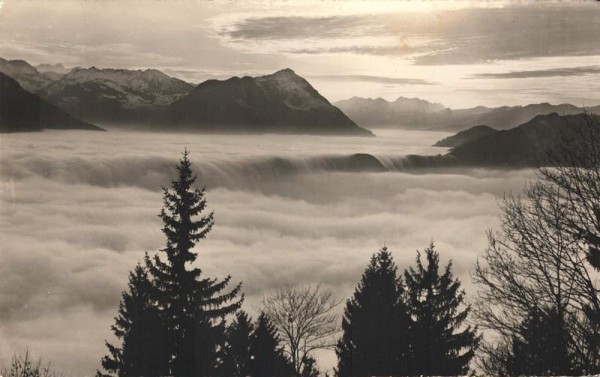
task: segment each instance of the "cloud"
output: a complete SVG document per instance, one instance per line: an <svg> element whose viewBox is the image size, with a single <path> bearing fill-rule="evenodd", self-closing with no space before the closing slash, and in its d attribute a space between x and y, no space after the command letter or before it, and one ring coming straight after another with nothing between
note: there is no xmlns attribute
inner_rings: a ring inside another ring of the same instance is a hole
<svg viewBox="0 0 600 377"><path fill-rule="evenodd" d="M229 28L224 26L219 32L235 40L245 40L249 39L262 40L274 40L285 39L289 40L319 37L322 38L335 38L351 36L360 36L371 33L376 33L378 28L369 17L358 15L350 15L346 16L310 17L302 16L258 17L248 18L238 23L233 23ZM381 16L374 16L378 18Z"/></svg>
<svg viewBox="0 0 600 377"><path fill-rule="evenodd" d="M389 77L382 76L362 75L319 75L317 76L309 76L309 78L318 79L326 81L335 81L342 82L353 81L388 84L409 85L434 85L437 83L422 79L407 78Z"/></svg>
<svg viewBox="0 0 600 377"><path fill-rule="evenodd" d="M265 161L269 155L310 159L334 149L345 154L361 148L386 154L415 152L413 145L429 146L440 134L424 132L370 138L341 138L295 137L291 146L289 137L274 135L249 136L148 134L118 131L99 134L76 131L4 135L0 173L0 243L2 247L0 298L0 355L6 357L28 346L37 354L42 354L59 370L74 375L93 375L104 349L104 339L111 339L110 329L127 276L146 251L153 253L165 245L158 213L161 206L160 185L168 184L173 175L175 160L185 145L192 150L193 165L201 184L208 184L208 208L215 211L216 224L209 237L197 246L198 263L207 277L232 276L232 283L242 281L246 297L245 307L252 312L263 296L282 283L320 283L335 290L338 297L348 298L373 253L386 243L401 270L413 263L416 249L422 250L433 237L444 261L453 258L455 271L470 294L474 291L468 272L486 243L485 230L497 224L497 197L507 190L519 190L532 171L449 170L439 173L349 173L307 169L289 172L257 168L256 161ZM322 367L332 368L335 355L326 352L320 360ZM435 148L419 147L421 152L435 153Z"/></svg>
<svg viewBox="0 0 600 377"><path fill-rule="evenodd" d="M473 75L469 78L486 79L508 79L533 78L556 77L581 76L588 75L595 75L600 74L600 66L584 66L580 67L572 67L549 69L537 70L515 71L504 73L482 73Z"/></svg>
<svg viewBox="0 0 600 377"><path fill-rule="evenodd" d="M301 16L249 18L221 24L218 30L223 39L231 46L242 49L263 48L293 54L319 54L344 53L401 56L423 65L480 63L495 60L541 57L593 55L600 53L600 48L595 38L600 28L598 19L600 8L590 2L575 6L569 3L555 3L543 6L536 3L527 3L497 8L477 8L421 13L397 13L368 15L343 15L323 17L311 17Z"/></svg>

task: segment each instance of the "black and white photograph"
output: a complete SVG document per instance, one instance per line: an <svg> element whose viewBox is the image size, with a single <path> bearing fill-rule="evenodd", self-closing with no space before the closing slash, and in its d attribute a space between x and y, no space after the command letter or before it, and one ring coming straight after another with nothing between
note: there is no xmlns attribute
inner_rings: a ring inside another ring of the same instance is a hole
<svg viewBox="0 0 600 377"><path fill-rule="evenodd" d="M231 377L600 376L600 0L0 0L0 377Z"/></svg>

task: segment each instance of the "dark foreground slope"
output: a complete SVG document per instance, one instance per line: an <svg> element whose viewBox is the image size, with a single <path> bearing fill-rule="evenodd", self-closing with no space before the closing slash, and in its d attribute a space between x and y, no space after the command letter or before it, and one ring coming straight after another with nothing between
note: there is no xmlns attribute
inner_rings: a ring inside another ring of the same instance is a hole
<svg viewBox="0 0 600 377"><path fill-rule="evenodd" d="M53 105L41 99L36 95L26 91L12 78L0 72L0 132L9 132L40 131L44 129L68 129L101 130L103 129L74 118L64 111Z"/></svg>
<svg viewBox="0 0 600 377"><path fill-rule="evenodd" d="M419 169L439 169L469 167L486 168L526 168L544 166L548 165L549 157L553 159L552 163L561 163L555 152L561 148L576 146L589 132L589 127L600 127L600 116L584 114L568 115L559 115L554 113L546 115L539 115L519 126L509 130L491 132L454 148L444 155L424 156L413 155L405 156L385 156L384 160L371 155L351 156L340 157L334 166L338 170L341 162L363 171L367 165L370 171L407 171ZM358 161L368 164L357 165Z"/></svg>
<svg viewBox="0 0 600 377"><path fill-rule="evenodd" d="M7 60L0 57L0 73L2 73L9 76L15 80L27 91L35 93L40 89L47 85L52 81L52 78L41 72L24 60Z"/></svg>
<svg viewBox="0 0 600 377"><path fill-rule="evenodd" d="M518 167L543 165L547 160L549 155L564 142L576 142L586 124L594 115L579 114L562 116L556 113L545 115L539 115L527 122L510 130L500 131L486 135L454 148L449 154L460 163L468 165Z"/></svg>
<svg viewBox="0 0 600 377"><path fill-rule="evenodd" d="M270 75L258 77L234 77L224 81L212 80L201 83L187 95L170 106L168 110L168 123L170 127L181 130L205 132L287 133L300 134L372 135L372 133L358 126L343 113L322 96L304 79L288 68Z"/></svg>

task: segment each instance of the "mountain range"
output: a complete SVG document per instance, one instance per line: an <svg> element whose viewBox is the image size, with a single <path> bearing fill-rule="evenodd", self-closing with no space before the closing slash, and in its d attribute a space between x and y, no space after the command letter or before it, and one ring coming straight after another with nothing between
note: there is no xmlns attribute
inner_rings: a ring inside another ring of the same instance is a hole
<svg viewBox="0 0 600 377"><path fill-rule="evenodd" d="M6 60L0 58L0 71L12 77L27 90L84 121L120 127L133 126L144 129L165 131L262 133L329 134L372 136L371 132L360 127L322 96L304 79L288 68L270 75L255 77L234 77L227 80L209 80L196 86L153 69L139 70L87 68L74 68L70 70L61 65L41 65L36 68L22 60Z"/></svg>
<svg viewBox="0 0 600 377"><path fill-rule="evenodd" d="M551 114L572 115L587 112L600 114L600 106L583 108L568 104L554 105L547 103L492 108L480 106L471 108L454 110L439 104L416 98L400 97L393 101L355 97L332 104L300 76L288 68L269 75L254 77L235 77L225 80L210 80L194 85L152 69L141 70L88 68L66 68L60 64L51 65L45 64L35 67L23 60L8 60L0 58L0 71L16 80L22 88L85 122L122 127L136 126L143 129L166 131L237 133L268 133L373 135L365 128L390 127L408 129L462 131L481 124L497 130L508 130L526 122L539 115ZM456 136L454 143L479 135L480 130Z"/></svg>
<svg viewBox="0 0 600 377"><path fill-rule="evenodd" d="M513 128L529 120L538 115L557 113L563 115L571 115L586 112L600 114L600 106L582 108L569 104L552 105L548 103L532 104L524 106L505 106L494 108L480 106L471 108L454 110L437 103L432 103L418 99L409 99L401 97L394 101L390 101L380 98L375 99L354 97L347 100L340 101L333 103L337 106L360 125L370 128L389 128L461 131L477 125L483 125L500 130L505 130Z"/></svg>
<svg viewBox="0 0 600 377"><path fill-rule="evenodd" d="M191 84L169 76L155 69L139 70L104 69L92 68L75 68L59 79L50 83L38 91L40 96L68 111L72 114L88 121L104 123L143 122L149 121L160 109L169 105L186 94L193 88Z"/></svg>
<svg viewBox="0 0 600 377"><path fill-rule="evenodd" d="M0 132L33 131L40 131L46 129L73 129L96 130L100 131L103 129L79 120L73 117L63 110L31 93L22 88L20 84L10 77L0 72Z"/></svg>

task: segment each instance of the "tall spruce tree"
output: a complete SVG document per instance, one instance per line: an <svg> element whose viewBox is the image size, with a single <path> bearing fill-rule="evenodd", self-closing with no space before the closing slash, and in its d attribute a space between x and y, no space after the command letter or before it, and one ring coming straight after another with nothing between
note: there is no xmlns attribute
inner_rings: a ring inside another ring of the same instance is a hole
<svg viewBox="0 0 600 377"><path fill-rule="evenodd" d="M569 346L571 342L568 332L565 326L565 318L555 307L545 311L533 308L522 323L518 333L513 335L512 352L508 359L507 372L513 376L528 376L532 375L549 376L582 374L573 368L569 351Z"/></svg>
<svg viewBox="0 0 600 377"><path fill-rule="evenodd" d="M290 376L294 374L294 369L291 363L280 346L280 340L277 334L277 330L266 314L261 313L256 321L254 331L252 335L250 347L251 363L251 375L257 377L277 377Z"/></svg>
<svg viewBox="0 0 600 377"><path fill-rule="evenodd" d="M397 267L393 261L391 253L385 247L373 255L369 265L364 272L352 298L347 301L342 322L343 335L336 345L336 352L338 359L337 375L341 377L360 377L378 375L406 375L409 371L408 359L409 349L409 332L410 320L407 313L407 309L402 300L404 288L401 278L397 274Z"/></svg>
<svg viewBox="0 0 600 377"><path fill-rule="evenodd" d="M413 367L412 374L421 375L463 375L468 373L470 361L473 357L479 341L479 337L475 329L470 326L462 327L468 316L471 307L460 308L464 303L465 292L460 289L460 281L454 278L451 270L452 262L447 265L442 275L439 274L439 255L434 249L433 242L429 247L425 250L427 266L423 266L419 252L416 261L416 270L411 267L404 272L406 287L405 298L412 321L411 330L411 345L412 353L411 358Z"/></svg>
<svg viewBox="0 0 600 377"><path fill-rule="evenodd" d="M192 188L197 178L192 173L189 153L186 149L177 167L178 177L169 188L163 188L163 199L164 205L159 216L163 222L162 230L167 239L166 247L161 250L166 260L157 254L152 258L146 258L147 265L158 293L157 302L169 332L169 339L166 343L171 355L170 366L170 374L180 377L203 376L214 375L217 364L217 352L224 340L224 317L236 311L241 305L243 297L238 297L241 287L240 283L228 292L223 293L231 279L230 275L220 282L216 279L202 277L200 269L191 265L197 259L197 254L193 249L197 242L205 238L213 226L213 213L203 214L206 208L205 189Z"/></svg>
<svg viewBox="0 0 600 377"><path fill-rule="evenodd" d="M225 339L225 345L222 352L222 362L219 368L219 375L226 377L242 377L252 375L251 354L250 345L254 326L250 318L247 313L243 311L239 311L231 324L227 327Z"/></svg>
<svg viewBox="0 0 600 377"><path fill-rule="evenodd" d="M103 357L101 361L102 366L109 375L115 375L120 377L143 376L163 376L169 374L169 365L170 355L163 345L168 338L168 334L158 308L154 306L153 287L146 270L138 264L129 276L128 291L123 292L121 301L115 323L111 328L116 337L122 342L121 347L115 346L105 342L110 354Z"/></svg>

